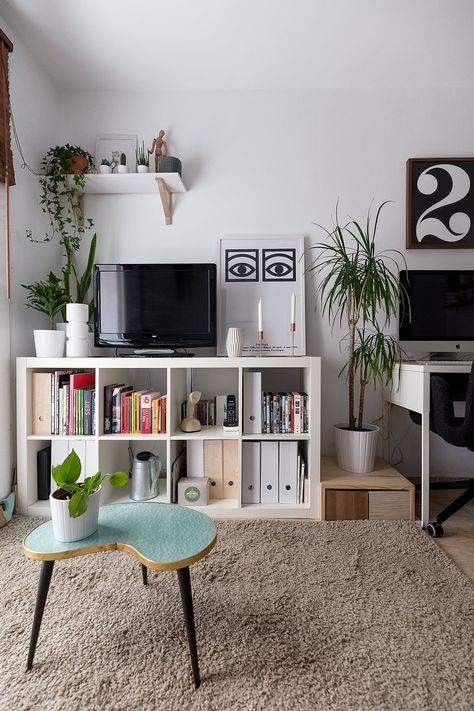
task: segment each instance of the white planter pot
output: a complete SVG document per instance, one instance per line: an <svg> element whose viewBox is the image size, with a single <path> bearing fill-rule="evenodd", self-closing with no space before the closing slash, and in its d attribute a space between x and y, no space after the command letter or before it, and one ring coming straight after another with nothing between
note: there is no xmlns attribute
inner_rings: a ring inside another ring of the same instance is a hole
<svg viewBox="0 0 474 711"><path fill-rule="evenodd" d="M71 518L69 514L68 507L69 501L66 499L58 499L54 497L54 492L49 495L54 539L63 542L70 542L84 539L93 534L98 529L98 521L100 498L100 488L88 498L88 507L85 513L76 518Z"/></svg>
<svg viewBox="0 0 474 711"><path fill-rule="evenodd" d="M36 357L43 358L60 358L64 356L64 350L66 335L64 331L50 329L52 330L34 330L34 338Z"/></svg>
<svg viewBox="0 0 474 711"><path fill-rule="evenodd" d="M240 328L232 327L228 329L226 340L226 348L228 357L239 357L242 352L242 333Z"/></svg>
<svg viewBox="0 0 474 711"><path fill-rule="evenodd" d="M137 167L137 172L140 173L148 173L149 171L149 166L139 164Z"/></svg>
<svg viewBox="0 0 474 711"><path fill-rule="evenodd" d="M99 173L102 174L111 174L112 172L112 167L110 166L104 165L100 165L99 168Z"/></svg>
<svg viewBox="0 0 474 711"><path fill-rule="evenodd" d="M335 425L336 451L338 467L346 471L361 473L367 473L373 471L375 466L375 462L378 438L380 429L376 426L370 425L365 425L366 431L352 431L345 429L346 425L342 424Z"/></svg>
<svg viewBox="0 0 474 711"><path fill-rule="evenodd" d="M57 322L55 326L56 330L66 332L67 327L67 323L65 322Z"/></svg>
<svg viewBox="0 0 474 711"><path fill-rule="evenodd" d="M128 173L128 166L119 164L117 167L117 172L123 174Z"/></svg>

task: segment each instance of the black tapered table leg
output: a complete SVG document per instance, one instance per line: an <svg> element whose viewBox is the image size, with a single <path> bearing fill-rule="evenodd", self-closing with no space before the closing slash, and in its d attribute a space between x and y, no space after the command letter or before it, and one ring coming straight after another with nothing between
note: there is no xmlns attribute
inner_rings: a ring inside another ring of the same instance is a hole
<svg viewBox="0 0 474 711"><path fill-rule="evenodd" d="M195 627L192 598L191 582L189 566L178 570L177 569L180 590L183 609L187 633L195 686L197 689L200 685L200 678L197 651Z"/></svg>
<svg viewBox="0 0 474 711"><path fill-rule="evenodd" d="M148 584L147 577L147 567L143 564L141 564L142 573L143 583L146 586Z"/></svg>
<svg viewBox="0 0 474 711"><path fill-rule="evenodd" d="M37 593L37 596L30 642L27 665L27 670L31 670L39 634L50 583L53 571L54 561L42 561Z"/></svg>

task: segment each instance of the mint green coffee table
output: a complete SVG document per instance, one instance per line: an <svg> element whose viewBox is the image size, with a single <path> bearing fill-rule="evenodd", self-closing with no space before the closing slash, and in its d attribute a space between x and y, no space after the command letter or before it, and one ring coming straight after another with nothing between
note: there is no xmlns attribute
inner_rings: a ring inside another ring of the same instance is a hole
<svg viewBox="0 0 474 711"><path fill-rule="evenodd" d="M55 561L105 551L123 551L134 555L142 565L143 583L147 585L147 569L177 571L190 651L195 686L199 688L200 682L189 566L206 556L217 542L215 523L207 516L190 508L182 507L178 505L145 502L104 506L100 509L98 531L84 540L63 544L54 539L51 521L47 521L36 528L24 538L22 550L27 557L42 561L27 666L27 670L31 669L52 574Z"/></svg>

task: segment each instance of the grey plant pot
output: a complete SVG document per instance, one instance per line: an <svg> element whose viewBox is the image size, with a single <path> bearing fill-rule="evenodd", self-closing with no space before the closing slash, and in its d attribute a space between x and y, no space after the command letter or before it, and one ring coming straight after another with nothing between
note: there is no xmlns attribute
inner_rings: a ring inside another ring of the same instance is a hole
<svg viewBox="0 0 474 711"><path fill-rule="evenodd" d="M181 172L182 168L180 159L172 156L163 156L160 161L160 172L167 173L178 173L181 177Z"/></svg>

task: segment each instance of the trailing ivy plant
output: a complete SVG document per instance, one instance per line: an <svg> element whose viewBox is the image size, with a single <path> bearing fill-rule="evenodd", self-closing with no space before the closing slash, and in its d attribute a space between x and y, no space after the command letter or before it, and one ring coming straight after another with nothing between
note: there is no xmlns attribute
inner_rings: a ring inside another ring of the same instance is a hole
<svg viewBox="0 0 474 711"><path fill-rule="evenodd" d="M338 321L347 325L347 362L340 373L347 371L348 389L348 430L363 430L366 385L382 380L386 386L390 383L396 363L400 360L401 352L396 340L386 332L392 318L397 316L400 299L410 315L410 306L407 293L399 279L398 258L407 266L401 251L391 249L378 252L376 246L376 236L380 213L388 201L379 205L373 226L371 222L370 211L364 224L352 219L343 225L339 225L337 205L334 224L331 230L317 224L326 234L326 241L318 243L308 248L318 254L308 269L320 278L316 293L321 300L323 314L327 313L332 327ZM356 416L355 402L357 384L359 388L359 405Z"/></svg>
<svg viewBox="0 0 474 711"><path fill-rule="evenodd" d="M36 282L28 285L22 284L22 287L26 289L29 293L27 297L27 306L48 316L51 328L53 328L54 317L65 307L69 300L68 296L65 291L62 281L50 271L46 282Z"/></svg>
<svg viewBox="0 0 474 711"><path fill-rule="evenodd" d="M84 303L90 283L96 248L96 234L92 239L86 269L83 275L79 276L74 258L81 246L83 238L92 231L94 224L91 218L84 219L82 208L82 196L86 181L85 174L93 167L94 159L92 155L80 147L67 144L63 146L57 146L49 150L41 163L44 172L39 179L41 191L40 202L42 210L48 217L50 224L50 230L41 241L34 238L31 230L26 231L28 238L34 243L46 243L51 241L57 236L64 250L63 285L69 301ZM65 321L65 307L61 313ZM92 307L89 303L90 313Z"/></svg>
<svg viewBox="0 0 474 711"><path fill-rule="evenodd" d="M98 472L92 476L86 477L82 483L77 483L81 473L81 462L74 448L62 463L52 467L52 476L57 486L69 495L68 510L71 518L76 518L85 513L88 507L88 500L91 495L96 492L106 478L109 478L110 484L116 487L122 487L128 482L128 476L125 472L119 471L111 475Z"/></svg>

